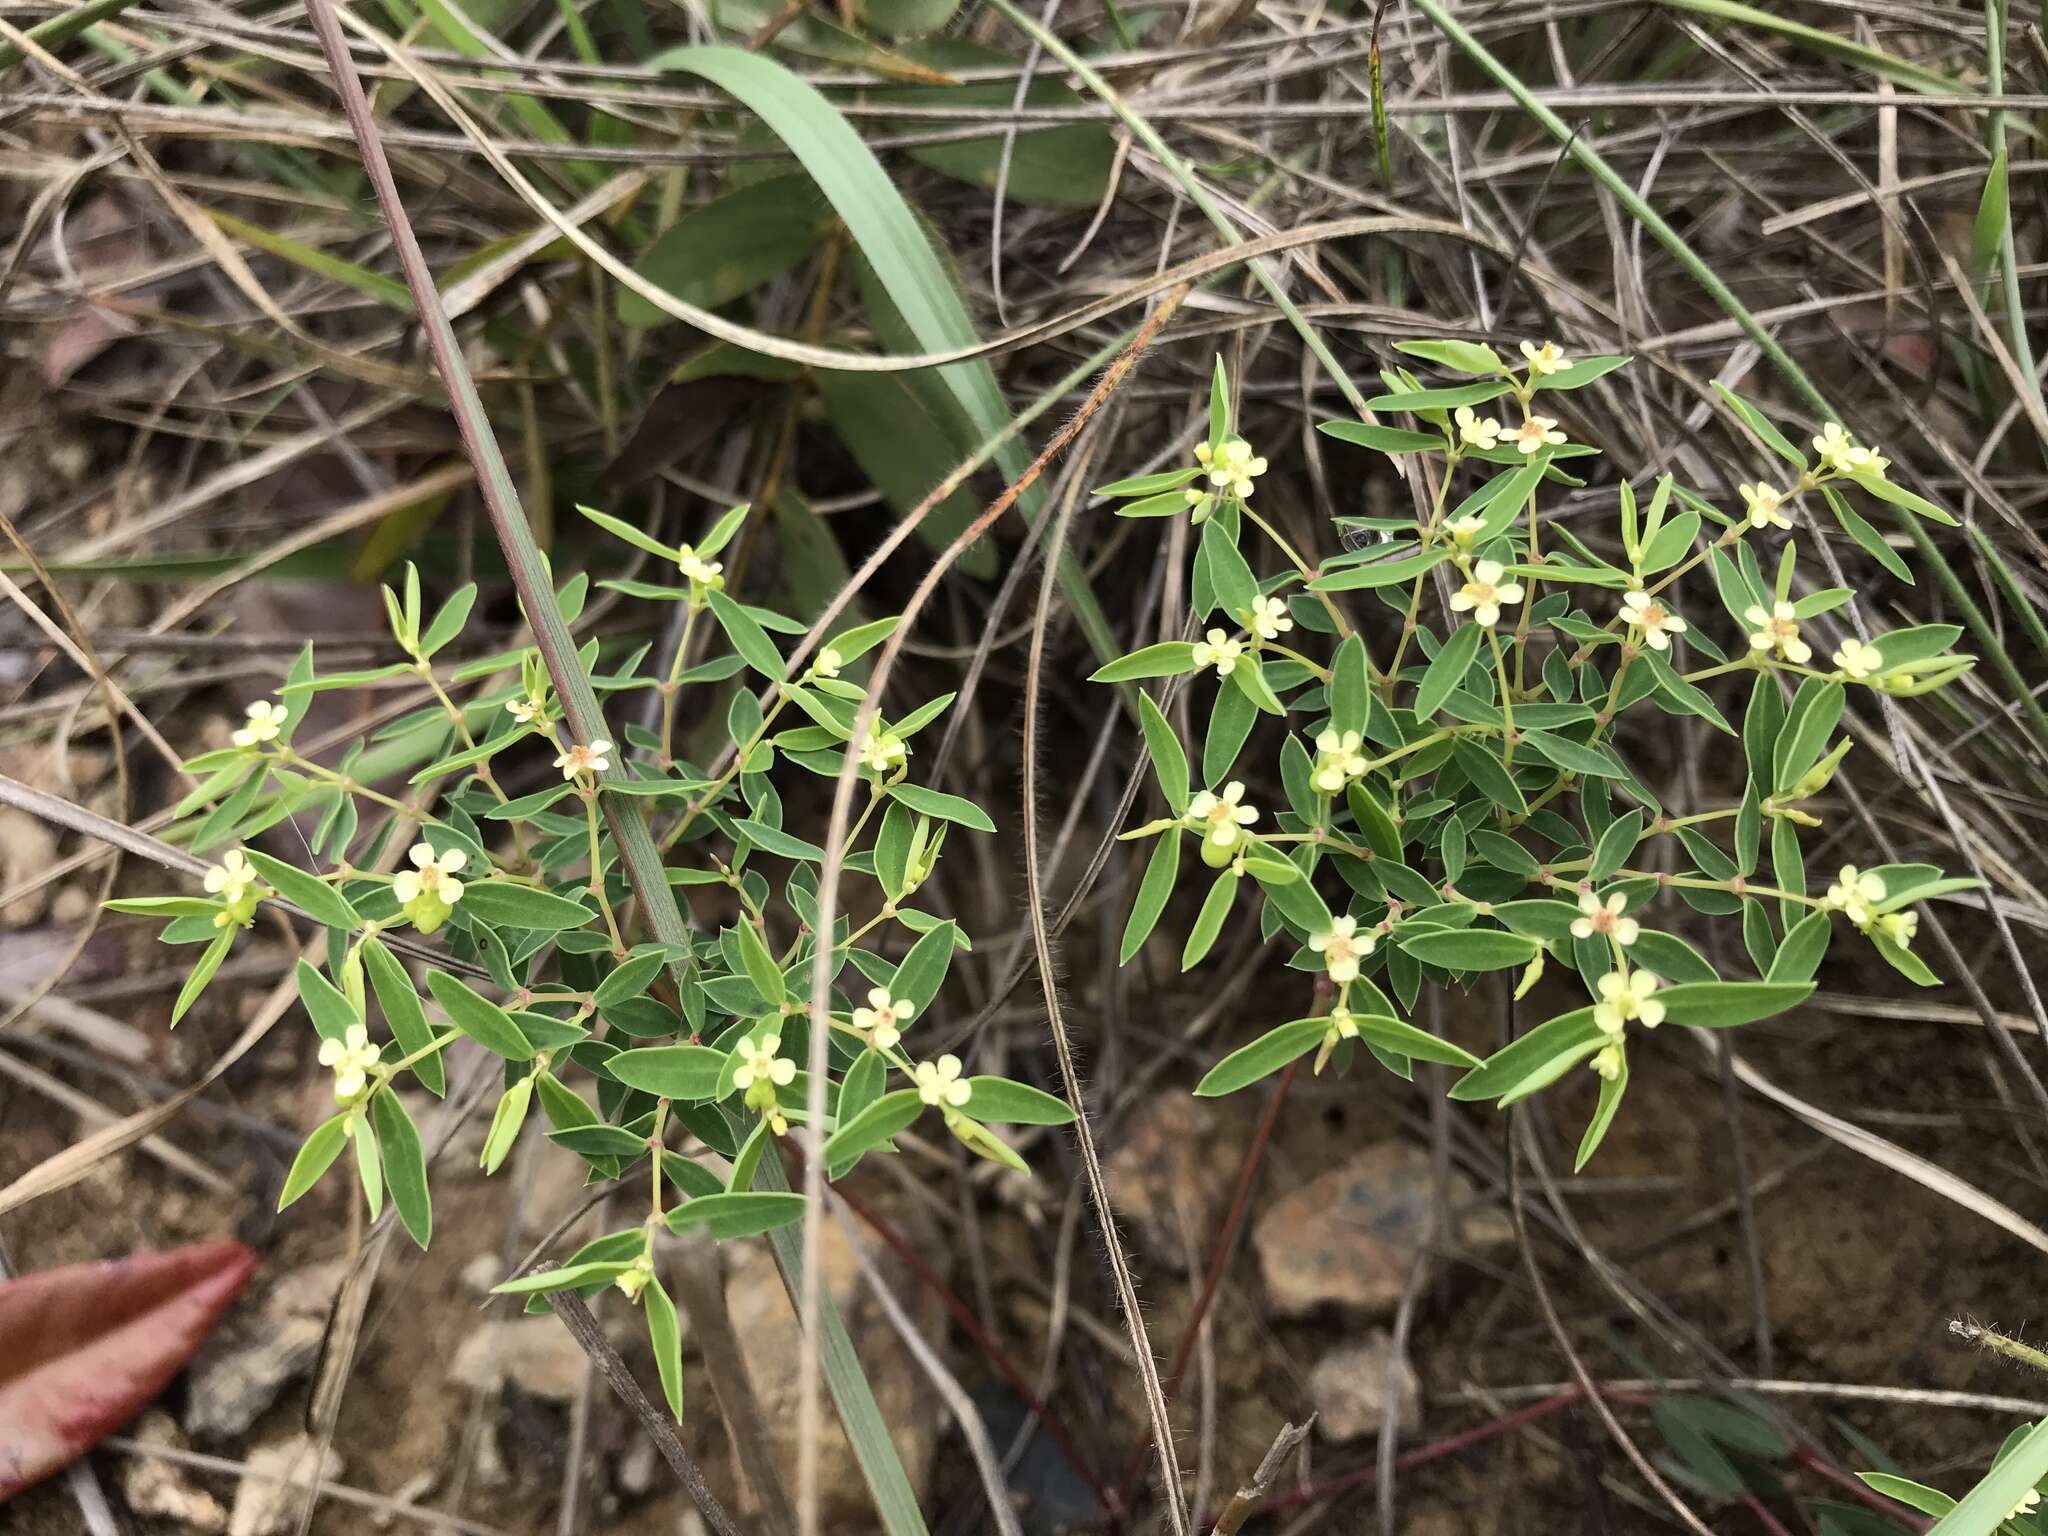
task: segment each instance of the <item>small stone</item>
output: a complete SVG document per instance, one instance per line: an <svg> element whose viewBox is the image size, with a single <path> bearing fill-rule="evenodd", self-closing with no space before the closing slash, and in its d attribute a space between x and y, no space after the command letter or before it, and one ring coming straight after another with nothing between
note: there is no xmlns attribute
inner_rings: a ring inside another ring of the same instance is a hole
<svg viewBox="0 0 2048 1536"><path fill-rule="evenodd" d="M170 1521L184 1532L211 1533L225 1529L228 1513L212 1494L186 1481L177 1462L145 1453L131 1456L123 1463L120 1478L122 1493L133 1514ZM186 1442L169 1414L159 1409L150 1409L138 1423L133 1436L143 1446L176 1451L186 1449Z"/></svg>
<svg viewBox="0 0 2048 1536"><path fill-rule="evenodd" d="M1244 1137L1228 1133L1228 1112L1214 1102L1183 1094L1162 1094L1148 1100L1130 1115L1123 1139L1104 1165L1111 1199L1151 1256L1177 1269L1187 1269L1190 1240L1199 1254L1213 1238L1244 1152Z"/></svg>
<svg viewBox="0 0 2048 1536"><path fill-rule="evenodd" d="M1317 1414L1316 1428L1327 1440L1344 1441L1378 1433L1383 1422L1389 1373L1396 1375L1397 1429L1413 1430L1418 1414L1419 1390L1416 1376L1407 1361L1393 1359L1390 1334L1375 1328L1358 1341L1335 1348L1318 1361L1310 1375L1309 1392Z"/></svg>
<svg viewBox="0 0 2048 1536"><path fill-rule="evenodd" d="M343 1457L330 1445L323 1454L312 1437L303 1433L257 1447L247 1458L246 1470L239 1484L228 1524L228 1536L280 1536L296 1524L297 1516L314 1481L338 1479L344 1467Z"/></svg>
<svg viewBox="0 0 2048 1536"><path fill-rule="evenodd" d="M1281 1314L1299 1318L1324 1308L1366 1317L1390 1314L1398 1305L1420 1247L1428 1236L1435 1190L1428 1154L1405 1143L1390 1141L1375 1145L1284 1195L1260 1216L1252 1234L1269 1300ZM1482 1221L1453 1221L1474 1203L1471 1182L1455 1171L1448 1177L1441 1246L1449 1247L1489 1236Z"/></svg>
<svg viewBox="0 0 2048 1536"><path fill-rule="evenodd" d="M498 1394L508 1383L529 1397L560 1403L572 1402L580 1392L587 1357L564 1325L552 1316L485 1321L466 1338L457 1351L452 1368L454 1380L485 1394Z"/></svg>
<svg viewBox="0 0 2048 1536"><path fill-rule="evenodd" d="M257 1311L218 1331L201 1352L192 1369L184 1428L198 1440L227 1440L245 1435L289 1383L309 1372L318 1357L326 1331L329 1310L346 1273L345 1259L303 1267L281 1278Z"/></svg>

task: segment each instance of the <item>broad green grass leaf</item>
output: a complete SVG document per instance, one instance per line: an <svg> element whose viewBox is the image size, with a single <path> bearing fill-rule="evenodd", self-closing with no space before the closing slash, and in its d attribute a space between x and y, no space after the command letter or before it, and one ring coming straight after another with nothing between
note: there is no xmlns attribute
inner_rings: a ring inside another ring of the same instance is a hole
<svg viewBox="0 0 2048 1536"><path fill-rule="evenodd" d="M691 304L712 310L791 270L815 249L835 219L809 176L787 175L738 187L684 214L658 236L634 264L639 274ZM623 286L618 291L618 317L622 324L639 329L653 329L673 323L675 318Z"/></svg>

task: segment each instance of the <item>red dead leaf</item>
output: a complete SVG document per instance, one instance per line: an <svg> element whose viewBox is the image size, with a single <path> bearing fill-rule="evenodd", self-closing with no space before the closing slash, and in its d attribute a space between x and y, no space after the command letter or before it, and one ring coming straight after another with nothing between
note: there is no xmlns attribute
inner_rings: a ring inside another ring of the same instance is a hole
<svg viewBox="0 0 2048 1536"><path fill-rule="evenodd" d="M190 1357L256 1266L257 1254L238 1242L223 1241L55 1269L0 1283L0 1502L62 1468L124 1423L157 1395Z"/></svg>

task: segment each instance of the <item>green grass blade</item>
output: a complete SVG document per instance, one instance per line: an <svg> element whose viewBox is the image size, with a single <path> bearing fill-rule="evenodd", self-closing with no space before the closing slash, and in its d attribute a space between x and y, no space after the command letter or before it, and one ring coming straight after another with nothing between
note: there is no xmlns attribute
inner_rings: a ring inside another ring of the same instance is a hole
<svg viewBox="0 0 2048 1536"><path fill-rule="evenodd" d="M92 0L28 28L24 35L47 50L54 50L101 21L120 14L132 6L137 0ZM0 41L0 70L8 69L21 62L24 56L22 49L15 43Z"/></svg>
<svg viewBox="0 0 2048 1536"><path fill-rule="evenodd" d="M1668 7L1765 31L1835 58L1878 77L1909 88L1935 94L1961 92L1963 83L1889 53L1735 0L1661 0ZM1995 91L2003 88L1994 84L1988 88Z"/></svg>
<svg viewBox="0 0 2048 1536"><path fill-rule="evenodd" d="M1927 1536L1989 1536L2004 1523L2005 1517L2048 1471L2048 1421L2033 1427L1972 1490L1932 1527Z"/></svg>

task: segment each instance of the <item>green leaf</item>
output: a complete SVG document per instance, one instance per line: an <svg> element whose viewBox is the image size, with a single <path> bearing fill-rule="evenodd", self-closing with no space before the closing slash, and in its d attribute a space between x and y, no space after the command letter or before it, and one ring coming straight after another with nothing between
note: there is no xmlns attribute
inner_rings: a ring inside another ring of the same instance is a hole
<svg viewBox="0 0 2048 1536"><path fill-rule="evenodd" d="M252 847L245 855L264 880L286 900L313 919L326 925L352 931L362 926L362 920L350 903L332 886L312 875Z"/></svg>
<svg viewBox="0 0 2048 1536"><path fill-rule="evenodd" d="M202 953L183 986L171 1012L169 1024L174 1027L197 1000L228 954L236 929L230 927L219 931Z"/></svg>
<svg viewBox="0 0 2048 1536"><path fill-rule="evenodd" d="M1417 687L1413 708L1418 720L1429 720L1449 696L1452 689L1462 682L1479 650L1485 633L1479 625L1467 623L1454 632L1431 661Z"/></svg>
<svg viewBox="0 0 2048 1536"><path fill-rule="evenodd" d="M494 1054L512 1061L529 1061L535 1053L535 1049L505 1011L476 992L455 976L438 970L428 970L427 975L428 988L435 1000L458 1029Z"/></svg>
<svg viewBox="0 0 2048 1536"><path fill-rule="evenodd" d="M1418 432L1352 421L1337 420L1318 423L1317 430L1336 439L1390 454L1419 451L1441 450L1445 447L1442 434Z"/></svg>
<svg viewBox="0 0 2048 1536"><path fill-rule="evenodd" d="M1469 1069L1481 1065L1480 1060L1458 1045L1391 1016L1379 1014L1354 1014L1354 1021L1360 1037L1370 1044L1404 1057L1426 1060Z"/></svg>
<svg viewBox="0 0 2048 1536"><path fill-rule="evenodd" d="M822 863L826 854L823 848L782 830L750 818L735 818L732 824L735 831L747 841L765 853L799 862Z"/></svg>
<svg viewBox="0 0 2048 1536"><path fill-rule="evenodd" d="M994 823L982 809L967 799L910 783L900 783L889 789L890 796L916 811L937 819L961 825L978 832L991 833L995 831Z"/></svg>
<svg viewBox="0 0 2048 1536"><path fill-rule="evenodd" d="M1600 834L1587 872L1588 878L1596 882L1605 881L1623 866L1641 839L1645 819L1639 810L1614 818Z"/></svg>
<svg viewBox="0 0 2048 1536"><path fill-rule="evenodd" d="M892 989L896 997L909 1000L920 1017L928 1009L943 983L957 942L958 925L950 920L936 925L917 940L898 967Z"/></svg>
<svg viewBox="0 0 2048 1536"><path fill-rule="evenodd" d="M1425 552L1400 558L1379 560L1371 563L1345 566L1308 582L1309 590L1316 592L1331 592L1372 589L1409 582L1419 578L1449 557L1449 548L1440 545Z"/></svg>
<svg viewBox="0 0 2048 1536"><path fill-rule="evenodd" d="M1094 489L1093 495L1105 497L1151 497L1186 486L1199 477L1202 472L1198 465L1126 478Z"/></svg>
<svg viewBox="0 0 2048 1536"><path fill-rule="evenodd" d="M663 1098L696 1103L714 1098L729 1053L701 1045L677 1044L622 1051L604 1060L603 1071L620 1082Z"/></svg>
<svg viewBox="0 0 2048 1536"><path fill-rule="evenodd" d="M2033 1426L1962 1499L1933 1526L1926 1536L1988 1536L2000 1526L2008 1512L2048 1474L2048 1419Z"/></svg>
<svg viewBox="0 0 2048 1536"><path fill-rule="evenodd" d="M509 1154L524 1123L534 1090L535 1077L529 1076L519 1080L501 1095L483 1146L480 1164L487 1176L496 1173Z"/></svg>
<svg viewBox="0 0 2048 1536"><path fill-rule="evenodd" d="M1608 1132L1626 1090L1629 1072L1625 1053L1619 1071L1613 1079L1602 1078L1596 1108L1579 1145L1574 1163L1573 1173L1583 1170Z"/></svg>
<svg viewBox="0 0 2048 1536"><path fill-rule="evenodd" d="M430 657L459 636L478 596L478 586L472 581L454 593L438 612L419 641L419 651L422 657Z"/></svg>
<svg viewBox="0 0 2048 1536"><path fill-rule="evenodd" d="M609 1283L631 1267L630 1262L615 1260L598 1260L547 1269L505 1281L492 1288L492 1295L531 1295L577 1288L595 1283Z"/></svg>
<svg viewBox="0 0 2048 1536"><path fill-rule="evenodd" d="M1590 777L1618 778L1623 776L1619 767L1602 752L1547 731L1527 730L1523 736L1524 742L1555 766L1569 773Z"/></svg>
<svg viewBox="0 0 2048 1536"><path fill-rule="evenodd" d="M363 1022L360 1012L339 989L305 959L301 958L296 964L295 977L297 989L321 1040L342 1040L350 1026Z"/></svg>
<svg viewBox="0 0 2048 1536"><path fill-rule="evenodd" d="M396 1093L386 1091L377 1093L370 1102L370 1114L382 1158L384 1177L403 1225L421 1250L428 1248L432 1231L432 1209L423 1150L417 1129Z"/></svg>
<svg viewBox="0 0 2048 1536"><path fill-rule="evenodd" d="M679 1424L683 1421L684 1405L680 1326L674 1304L657 1279L649 1282L642 1290L641 1299L646 1318L650 1341L664 1395L675 1421Z"/></svg>
<svg viewBox="0 0 2048 1536"><path fill-rule="evenodd" d="M735 924L735 932L745 970L756 991L772 1006L781 1004L788 995L782 970L770 953L760 932L752 921L743 918Z"/></svg>
<svg viewBox="0 0 2048 1536"><path fill-rule="evenodd" d="M1713 380L1713 386L1739 418L1770 448L1789 463L1802 470L1807 467L1807 459L1762 412L1737 396L1718 380Z"/></svg>
<svg viewBox="0 0 2048 1536"><path fill-rule="evenodd" d="M460 906L469 916L492 927L504 927L551 932L582 928L596 919L596 913L579 902L511 880L493 878L465 884Z"/></svg>
<svg viewBox="0 0 2048 1536"><path fill-rule="evenodd" d="M1594 1021L1593 1008L1589 1006L1552 1018L1493 1054L1480 1066L1453 1085L1448 1097L1461 1101L1519 1098L1557 1079L1576 1062L1600 1047L1608 1038Z"/></svg>
<svg viewBox="0 0 2048 1536"><path fill-rule="evenodd" d="M717 589L705 593L709 607L735 649L752 669L774 682L786 681L786 668L781 654L755 619L738 604Z"/></svg>
<svg viewBox="0 0 2048 1536"><path fill-rule="evenodd" d="M836 1171L848 1168L868 1153L885 1144L919 1117L923 1107L918 1091L912 1087L884 1094L843 1122L840 1127L825 1143L824 1154L828 1167Z"/></svg>
<svg viewBox="0 0 2048 1536"><path fill-rule="evenodd" d="M1400 936L1397 941L1399 947L1421 961L1461 971L1501 969L1526 963L1536 955L1539 945L1521 934L1485 929L1467 930L1426 929Z"/></svg>
<svg viewBox="0 0 2048 1536"><path fill-rule="evenodd" d="M1326 1018L1303 1018L1277 1026L1254 1041L1230 1053L1206 1073L1193 1091L1199 1097L1221 1097L1257 1082L1314 1049L1329 1031L1330 1025Z"/></svg>
<svg viewBox="0 0 2048 1536"><path fill-rule="evenodd" d="M1454 340L1411 340L1394 343L1395 350L1439 365L1457 372L1491 377L1505 373L1507 369L1498 354L1488 345Z"/></svg>
<svg viewBox="0 0 2048 1536"><path fill-rule="evenodd" d="M1057 1126L1072 1123L1075 1117L1069 1106L1061 1099L1035 1088L998 1076L976 1076L968 1080L970 1087L969 1106L974 1117L981 1122Z"/></svg>
<svg viewBox="0 0 2048 1536"><path fill-rule="evenodd" d="M632 546L654 555L672 566L679 561L680 552L676 547L660 542L636 526L621 519L579 503L577 510L585 518Z"/></svg>
<svg viewBox="0 0 2048 1536"><path fill-rule="evenodd" d="M158 897L113 899L102 904L106 910L141 915L167 918L178 917L200 917L211 919L224 909L221 901L200 898L168 896Z"/></svg>
<svg viewBox="0 0 2048 1536"><path fill-rule="evenodd" d="M1843 712L1846 690L1840 682L1810 677L1801 686L1776 741L1773 761L1772 790L1779 795L1789 792L1821 756Z"/></svg>
<svg viewBox="0 0 2048 1536"><path fill-rule="evenodd" d="M1193 643L1176 641L1155 644L1118 658L1097 669L1088 680L1095 682L1113 683L1153 677L1174 675L1194 671Z"/></svg>
<svg viewBox="0 0 2048 1536"><path fill-rule="evenodd" d="M1183 947L1181 969L1184 973L1200 962L1213 946L1223 923L1234 905L1240 877L1232 870L1226 869L1217 874L1212 882Z"/></svg>
<svg viewBox="0 0 2048 1536"><path fill-rule="evenodd" d="M1190 793L1189 766L1185 751L1171 727L1151 697L1141 692L1139 705L1142 728L1147 749L1164 798L1170 810L1177 816L1185 812Z"/></svg>
<svg viewBox="0 0 2048 1536"><path fill-rule="evenodd" d="M1809 981L1815 974L1831 939L1831 925L1829 912L1816 910L1801 918L1785 935L1772 962L1766 979L1771 982L1794 983Z"/></svg>
<svg viewBox="0 0 2048 1536"><path fill-rule="evenodd" d="M296 1155L280 1193L277 1209L281 1211L290 1206L311 1188L339 1155L349 1138L347 1130L351 1112L343 1112L324 1122L309 1136Z"/></svg>
<svg viewBox="0 0 2048 1536"><path fill-rule="evenodd" d="M1812 982L1761 981L1757 982L1704 982L1684 983L1658 990L1654 997L1665 1005L1668 1021L1700 1027L1733 1027L1779 1014L1805 1000L1815 989Z"/></svg>
<svg viewBox="0 0 2048 1536"><path fill-rule="evenodd" d="M369 1219L373 1222L381 1215L385 1186L382 1167L382 1156L374 1132L359 1126L357 1133L351 1137L361 1184L365 1196Z"/></svg>
<svg viewBox="0 0 2048 1536"><path fill-rule="evenodd" d="M1120 943L1118 965L1128 964L1152 932L1173 892L1180 860L1181 838L1178 831L1170 829L1158 838L1150 857Z"/></svg>
<svg viewBox="0 0 2048 1536"><path fill-rule="evenodd" d="M692 305L713 310L793 269L817 246L834 221L831 212L808 175L791 174L743 184L676 219L637 259L634 270L657 286ZM617 305L619 323L635 329L649 329L675 323L675 317L621 285Z"/></svg>
<svg viewBox="0 0 2048 1536"><path fill-rule="evenodd" d="M1623 355L1603 355L1580 359L1553 373L1538 376L1534 382L1535 390L1567 390L1580 388L1626 365L1633 358Z"/></svg>
<svg viewBox="0 0 2048 1536"><path fill-rule="evenodd" d="M722 1239L752 1236L803 1220L805 1202L800 1194L746 1191L696 1197L667 1213L667 1222L672 1231L681 1232L702 1226L708 1227L713 1237Z"/></svg>
<svg viewBox="0 0 2048 1536"><path fill-rule="evenodd" d="M424 1008L408 973L378 937L371 937L360 947L367 977L395 1041L408 1056L426 1049L432 1043L433 1031L427 1023ZM429 1053L416 1060L410 1069L427 1089L438 1097L445 1093L445 1071L439 1053Z"/></svg>
<svg viewBox="0 0 2048 1536"><path fill-rule="evenodd" d="M642 996L665 962L665 956L657 949L630 957L616 967L599 983L592 996L593 1005L602 1012L610 1006Z"/></svg>
<svg viewBox="0 0 2048 1536"><path fill-rule="evenodd" d="M1377 412L1444 410L1486 403L1510 392L1512 385L1503 378L1460 386L1402 392L1371 397L1365 403L1366 409Z"/></svg>

